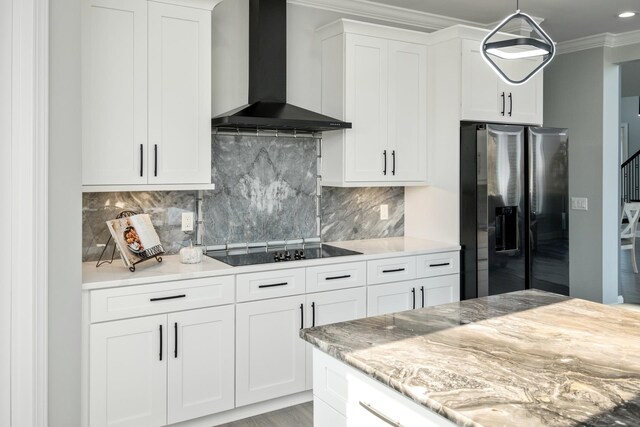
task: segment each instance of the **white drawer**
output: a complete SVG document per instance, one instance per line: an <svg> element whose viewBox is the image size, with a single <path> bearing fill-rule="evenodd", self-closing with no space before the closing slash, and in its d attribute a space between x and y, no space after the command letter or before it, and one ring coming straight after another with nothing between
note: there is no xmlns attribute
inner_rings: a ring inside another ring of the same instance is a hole
<svg viewBox="0 0 640 427"><path fill-rule="evenodd" d="M400 281L412 280L416 278L416 258L413 256L407 257L388 258L378 260L368 261L367 266L367 273L368 277L367 282L369 285Z"/></svg>
<svg viewBox="0 0 640 427"><path fill-rule="evenodd" d="M456 424L421 405L402 395L398 392L355 369L314 348L313 351L314 401L320 400L324 404L336 412L322 410L314 420L319 426L334 425L328 422L335 420L341 425L342 416L346 417L348 427L401 425L406 426L452 427Z"/></svg>
<svg viewBox="0 0 640 427"><path fill-rule="evenodd" d="M207 278L125 287L90 291L91 308L91 323L97 322L169 312L197 308L234 303L234 276L222 276L220 277Z"/></svg>
<svg viewBox="0 0 640 427"><path fill-rule="evenodd" d="M356 262L352 263L337 264L313 267L306 268L306 292L309 293L321 291L335 290L339 289L362 286L366 285L366 262Z"/></svg>
<svg viewBox="0 0 640 427"><path fill-rule="evenodd" d="M460 272L459 259L459 251L455 251L451 252L437 253L417 256L417 277L422 278L445 275L456 274Z"/></svg>
<svg viewBox="0 0 640 427"><path fill-rule="evenodd" d="M292 295L305 294L305 268L299 268L297 269L292 269L243 274L237 275L237 302L251 301Z"/></svg>

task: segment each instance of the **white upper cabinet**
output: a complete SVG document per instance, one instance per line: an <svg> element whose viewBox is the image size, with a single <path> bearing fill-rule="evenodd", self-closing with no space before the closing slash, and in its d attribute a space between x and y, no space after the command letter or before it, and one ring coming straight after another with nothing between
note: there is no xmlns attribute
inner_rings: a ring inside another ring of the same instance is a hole
<svg viewBox="0 0 640 427"><path fill-rule="evenodd" d="M318 30L322 48L322 113L352 123L353 129L329 132L323 134L323 185L347 186L425 185L427 177L427 47L423 33L346 20L339 20Z"/></svg>
<svg viewBox="0 0 640 427"><path fill-rule="evenodd" d="M100 191L100 186L120 186L153 185L211 184L211 144L210 135L211 99L211 1L180 1L156 2L144 0L83 0L82 27L82 82L83 116L82 120L83 184Z"/></svg>
<svg viewBox="0 0 640 427"><path fill-rule="evenodd" d="M113 184L146 184L148 171L145 158L147 147L147 0L92 0L82 2L82 117L83 185Z"/></svg>
<svg viewBox="0 0 640 427"><path fill-rule="evenodd" d="M167 184L207 183L211 181L211 41L211 15L209 11L161 3L149 2L149 91L148 164L154 166L150 168L149 183Z"/></svg>
<svg viewBox="0 0 640 427"><path fill-rule="evenodd" d="M484 60L480 52L481 44L480 40L469 40L465 39L461 41L462 68L461 77L462 90L461 95L461 119L472 121L530 124L542 124L543 77L541 72L525 84L519 85L511 85L504 82L498 76ZM502 61L498 64L515 75L521 76L534 67L531 60L520 60Z"/></svg>

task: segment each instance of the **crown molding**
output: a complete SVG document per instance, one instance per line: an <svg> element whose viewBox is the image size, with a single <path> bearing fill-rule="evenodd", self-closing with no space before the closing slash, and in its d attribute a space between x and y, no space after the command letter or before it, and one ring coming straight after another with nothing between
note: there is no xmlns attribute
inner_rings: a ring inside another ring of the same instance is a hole
<svg viewBox="0 0 640 427"><path fill-rule="evenodd" d="M628 32L616 34L610 33L606 33L589 36L563 42L557 44L557 54L565 54L594 48L605 47L613 48L625 46L633 44L640 44L640 30L637 30Z"/></svg>
<svg viewBox="0 0 640 427"><path fill-rule="evenodd" d="M373 19L434 31L461 24L473 26L486 27L485 24L448 17L379 3L374 2L367 0L287 0L287 3L302 6Z"/></svg>

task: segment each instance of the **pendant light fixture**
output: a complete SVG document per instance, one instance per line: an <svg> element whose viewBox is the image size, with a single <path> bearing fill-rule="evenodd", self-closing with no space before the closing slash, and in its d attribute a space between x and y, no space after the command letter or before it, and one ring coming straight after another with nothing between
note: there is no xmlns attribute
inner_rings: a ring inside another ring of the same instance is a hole
<svg viewBox="0 0 640 427"><path fill-rule="evenodd" d="M507 83L513 85L519 85L526 82L551 62L555 54L555 45L553 41L535 21L528 15L520 11L519 6L519 0L516 0L516 12L508 16L493 30L483 39L481 46L481 53L483 58L494 71ZM494 59L497 58L508 61L514 61L537 57L541 57L542 61L527 75L523 78L519 79L513 79L501 69ZM509 23L516 20L523 20L531 27L532 31L531 37L518 37L492 41L491 40L497 33Z"/></svg>

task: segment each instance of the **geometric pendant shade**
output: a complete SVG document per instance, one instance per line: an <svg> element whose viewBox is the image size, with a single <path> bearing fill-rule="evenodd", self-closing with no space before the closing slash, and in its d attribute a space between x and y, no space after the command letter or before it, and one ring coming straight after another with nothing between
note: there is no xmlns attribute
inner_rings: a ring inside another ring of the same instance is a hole
<svg viewBox="0 0 640 427"><path fill-rule="evenodd" d="M524 83L530 79L547 65L549 64L555 55L555 45L553 41L535 21L528 15L517 10L515 13L507 17L493 30L483 39L481 46L481 54L484 59L495 72L507 83L513 85L519 85ZM498 58L508 61L516 61L535 57L541 57L542 61L527 75L522 78L514 78L500 68L495 59ZM531 37L517 37L493 41L491 40L501 29L514 20L524 20L532 29Z"/></svg>

